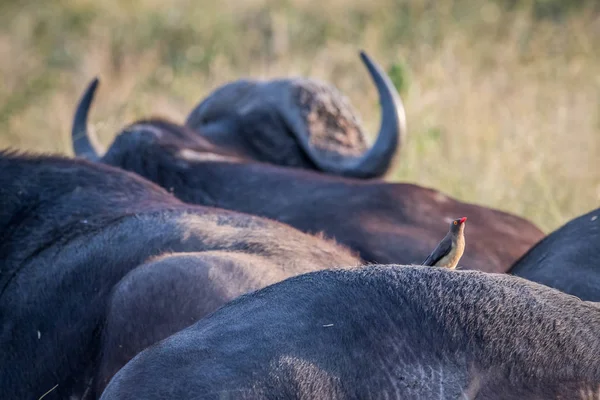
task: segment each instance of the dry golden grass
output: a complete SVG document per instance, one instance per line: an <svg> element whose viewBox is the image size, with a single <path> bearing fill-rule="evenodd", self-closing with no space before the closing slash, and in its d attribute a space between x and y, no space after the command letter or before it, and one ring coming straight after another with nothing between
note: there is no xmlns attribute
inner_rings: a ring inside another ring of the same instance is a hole
<svg viewBox="0 0 600 400"><path fill-rule="evenodd" d="M244 0L202 1L176 0L169 2L154 0L120 1L65 0L54 2L0 2L0 146L71 154L69 134L74 105L85 86L95 74L101 77L100 89L91 120L104 143L109 143L113 135L127 122L156 113L182 121L194 105L216 87L234 78L303 75L330 81L348 96L371 133L378 127L377 96L356 53L362 47L387 69L393 66L403 71L408 82L402 92L408 116L409 136L403 147L399 169L392 178L434 187L463 200L499 208L527 217L547 231L597 206L600 198L600 18L592 9L578 9L557 20L533 18L530 6L507 10L495 1L355 0Z"/></svg>

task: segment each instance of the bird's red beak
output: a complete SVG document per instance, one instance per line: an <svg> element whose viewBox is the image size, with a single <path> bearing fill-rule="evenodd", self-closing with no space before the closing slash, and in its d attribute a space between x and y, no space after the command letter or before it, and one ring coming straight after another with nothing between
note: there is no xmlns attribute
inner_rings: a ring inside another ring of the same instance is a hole
<svg viewBox="0 0 600 400"><path fill-rule="evenodd" d="M467 217L463 217L459 220L460 224L463 224L465 221L466 223Z"/></svg>

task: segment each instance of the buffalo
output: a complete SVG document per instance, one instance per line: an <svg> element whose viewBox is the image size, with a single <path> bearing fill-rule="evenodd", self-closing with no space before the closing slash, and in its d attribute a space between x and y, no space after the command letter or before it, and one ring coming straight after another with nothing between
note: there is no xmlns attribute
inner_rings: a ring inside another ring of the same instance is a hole
<svg viewBox="0 0 600 400"><path fill-rule="evenodd" d="M600 209L595 209L570 221L546 237L533 247L510 268L510 273L551 287L588 301L600 302Z"/></svg>
<svg viewBox="0 0 600 400"><path fill-rule="evenodd" d="M513 262L543 237L543 232L530 222L509 213L459 201L434 190L412 184L388 183L381 180L366 180L336 176L300 168L283 167L245 158L213 144L187 127L159 119L147 119L131 124L117 136L106 153L93 159L134 172L171 191L183 201L249 213L277 220L309 233L321 232L358 252L364 261L383 264L397 263L406 264L422 262L447 232L447 223L460 216L468 216L469 224L466 230L466 250L460 264L462 268L483 270L490 272L505 272ZM76 137L74 149L76 155L86 157L77 150L91 136L86 129L88 115L98 81L94 80L84 94L75 114L72 136Z"/></svg>
<svg viewBox="0 0 600 400"><path fill-rule="evenodd" d="M355 269L319 271L293 277L232 301L204 319L140 353L114 376L100 400L167 399L316 399L503 399L595 398L600 395L600 307L538 284L513 276L472 271L455 271L433 267L392 265L363 267Z"/></svg>
<svg viewBox="0 0 600 400"><path fill-rule="evenodd" d="M365 53L361 51L360 56L377 88L381 106L381 124L375 143L368 150L365 135L348 101L335 87L315 79L299 78L286 78L263 81L249 79L233 81L217 89L192 110L186 121L186 125L204 137L210 143L239 157L278 165L317 170L329 174L363 178L380 177L390 170L401 143L406 133L406 120L404 108L396 89L383 70ZM98 142L90 142L85 136L77 136L74 141L75 153L93 159L98 157ZM77 131L84 132L85 126L79 125ZM83 123L82 118L76 118L77 122Z"/></svg>
<svg viewBox="0 0 600 400"><path fill-rule="evenodd" d="M352 267L361 264L361 260L345 248L327 239L308 235L276 221L220 209L185 204L158 186L134 174L102 164L50 155L30 155L6 151L0 153L0 298L0 399L96 399L112 375L131 358L146 347L186 327L235 297L291 276L323 268Z"/></svg>

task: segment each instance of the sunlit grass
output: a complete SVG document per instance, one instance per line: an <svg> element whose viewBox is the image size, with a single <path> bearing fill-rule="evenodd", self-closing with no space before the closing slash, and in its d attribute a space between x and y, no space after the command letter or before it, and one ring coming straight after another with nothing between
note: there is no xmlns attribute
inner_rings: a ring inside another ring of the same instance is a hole
<svg viewBox="0 0 600 400"><path fill-rule="evenodd" d="M410 132L393 179L434 187L461 199L506 210L529 218L547 231L599 205L600 193L600 20L597 12L585 6L560 14L560 18L534 18L531 4L507 10L505 1L345 0L201 1L179 0L164 2L155 0L119 1L64 0L57 2L0 2L0 146L71 154L69 132L75 102L90 79L98 74L102 81L91 119L104 144L126 123L149 114L161 114L182 122L191 108L214 88L230 80L248 76L265 77L304 75L330 81L349 97L370 133L378 127L377 96L356 52L364 48L401 83ZM550 14L558 2L537 0L550 5L535 12Z"/></svg>

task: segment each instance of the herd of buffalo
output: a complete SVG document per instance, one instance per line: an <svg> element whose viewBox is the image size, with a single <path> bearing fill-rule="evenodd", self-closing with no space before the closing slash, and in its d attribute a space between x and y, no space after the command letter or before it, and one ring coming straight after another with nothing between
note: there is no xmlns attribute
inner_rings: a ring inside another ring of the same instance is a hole
<svg viewBox="0 0 600 400"><path fill-rule="evenodd" d="M0 151L0 400L319 399L600 399L600 208L576 218L548 236L524 218L487 207L462 202L430 188L383 180L396 164L407 130L402 100L387 75L365 52L359 53L377 89L381 108L381 126L372 146L346 98L329 84L306 78L231 81L217 89L192 110L183 124L156 118L139 120L122 129L108 148L103 150L86 122L99 81L93 79L76 108L72 130L74 157L31 153L9 149ZM462 216L466 246L456 270L424 262L448 232L448 224Z"/></svg>

